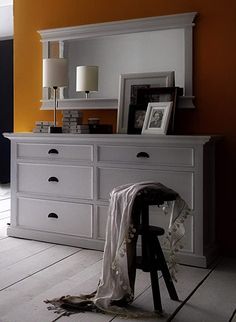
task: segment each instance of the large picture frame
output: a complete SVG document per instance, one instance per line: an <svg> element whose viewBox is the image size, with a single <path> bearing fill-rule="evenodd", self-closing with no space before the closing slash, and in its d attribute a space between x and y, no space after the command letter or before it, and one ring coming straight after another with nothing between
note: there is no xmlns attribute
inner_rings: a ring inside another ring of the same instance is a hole
<svg viewBox="0 0 236 322"><path fill-rule="evenodd" d="M117 129L117 133L127 133L128 128L128 124L129 108L130 104L135 105L137 102L137 94L138 90L142 88L159 87L174 87L174 71L168 71L166 72L140 73L122 74L120 76L119 96L118 105Z"/></svg>
<svg viewBox="0 0 236 322"><path fill-rule="evenodd" d="M171 110L172 108L173 102L151 102L150 104L149 102L147 109L142 130L142 134L166 134L167 132L168 127L171 114Z"/></svg>

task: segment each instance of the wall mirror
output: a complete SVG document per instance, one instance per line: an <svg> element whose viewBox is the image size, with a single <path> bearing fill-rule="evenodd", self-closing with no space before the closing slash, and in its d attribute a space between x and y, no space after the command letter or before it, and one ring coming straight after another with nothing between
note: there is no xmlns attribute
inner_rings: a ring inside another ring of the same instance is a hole
<svg viewBox="0 0 236 322"><path fill-rule="evenodd" d="M175 85L183 88L183 96L180 101L179 107L186 108L193 108L192 69L192 31L196 14L195 12L181 14L129 20L62 28L43 30L38 31L41 38L43 54L43 58L56 57L64 57L68 59L68 68L69 86L60 92L59 109L86 109L97 108L114 109L118 108L118 103L121 75L137 73L174 72L175 81ZM76 93L76 65L95 65L99 66L99 87L98 92L91 93L90 98L85 100L84 93ZM51 109L53 105L53 101L49 90L44 88L43 93L41 109Z"/></svg>

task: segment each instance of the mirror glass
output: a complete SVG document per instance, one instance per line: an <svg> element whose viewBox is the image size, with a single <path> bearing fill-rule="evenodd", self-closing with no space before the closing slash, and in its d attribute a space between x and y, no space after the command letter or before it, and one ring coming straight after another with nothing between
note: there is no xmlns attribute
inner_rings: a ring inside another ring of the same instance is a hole
<svg viewBox="0 0 236 322"><path fill-rule="evenodd" d="M64 42L64 57L68 58L69 87L67 92L65 92L65 98L83 98L85 93L76 92L76 66L82 65L94 65L99 66L99 88L98 92L91 93L89 97L104 98L118 98L119 80L121 74L140 73L164 71L175 71L175 80L176 86L183 87L184 55L183 39L184 33L179 29L174 30L169 30L146 32L112 36L102 37L96 39L80 40L69 40Z"/></svg>

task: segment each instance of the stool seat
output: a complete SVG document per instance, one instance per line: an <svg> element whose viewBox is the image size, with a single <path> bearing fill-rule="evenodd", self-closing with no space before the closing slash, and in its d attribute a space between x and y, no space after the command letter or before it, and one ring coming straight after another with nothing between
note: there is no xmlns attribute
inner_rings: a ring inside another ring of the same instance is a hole
<svg viewBox="0 0 236 322"><path fill-rule="evenodd" d="M160 188L146 187L140 191L139 192L137 195L136 200L136 202L145 202L149 204L147 205L161 205L166 201L172 201L176 199L178 195L175 191L162 185L161 184Z"/></svg>
<svg viewBox="0 0 236 322"><path fill-rule="evenodd" d="M155 226L149 225L149 206L154 205L160 206L166 201L174 201L179 195L174 191L160 184L158 187L146 187L139 192L136 196L132 211L132 215L135 221L135 225L137 228L137 235L141 235L141 256L136 256L136 268L140 268L145 272L150 272L152 291L153 295L154 309L159 312L162 312L162 308L158 277L158 271L161 271L163 277L171 299L178 300L178 297L162 250L160 244L158 237L163 235L166 232L163 228Z"/></svg>

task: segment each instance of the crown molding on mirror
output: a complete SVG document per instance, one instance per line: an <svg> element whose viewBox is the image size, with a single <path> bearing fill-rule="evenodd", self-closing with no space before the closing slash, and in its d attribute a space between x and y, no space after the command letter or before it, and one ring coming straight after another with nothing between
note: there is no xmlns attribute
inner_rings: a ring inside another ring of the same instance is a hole
<svg viewBox="0 0 236 322"><path fill-rule="evenodd" d="M130 33L150 31L161 30L165 29L188 28L194 26L193 21L197 14L196 12L190 12L192 13L187 13L171 15L144 18L127 20L123 20L103 23L93 24L84 25L71 27L42 30L38 31L41 37L41 42L66 40L75 39L80 39L103 36L107 36Z"/></svg>
<svg viewBox="0 0 236 322"><path fill-rule="evenodd" d="M184 95L180 98L178 107L183 108L195 108L193 102L194 98L193 93L193 84L192 80L193 76L193 51L193 34L194 20L197 15L196 11L195 12L185 13L172 15L125 20L71 27L42 30L38 31L41 38L43 54L43 58L49 58L49 48L50 42L58 41L59 45L59 57L64 57L64 43L68 40L85 40L98 39L101 37L140 33L154 31L174 30L181 29L183 30L183 51L184 55L183 60L183 77L182 84ZM118 87L117 90L117 97L111 98L112 97L97 98L93 97L88 100L79 98L67 98L66 99L62 88L60 92L59 109L72 108L76 109L105 108L118 108ZM49 109L53 104L51 99L49 99L49 90L44 88L43 91L43 96L41 109Z"/></svg>

